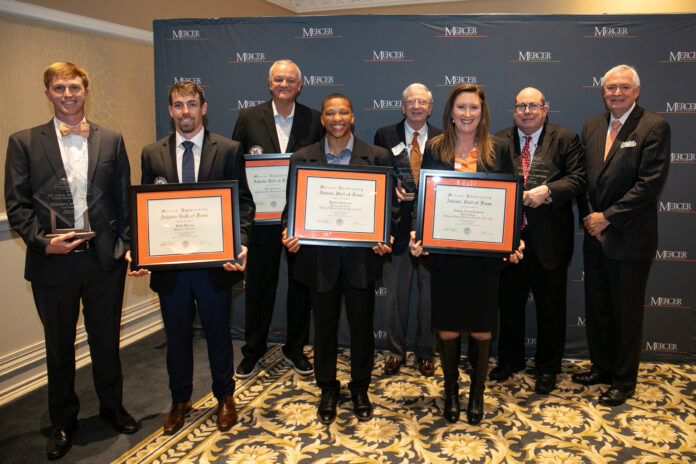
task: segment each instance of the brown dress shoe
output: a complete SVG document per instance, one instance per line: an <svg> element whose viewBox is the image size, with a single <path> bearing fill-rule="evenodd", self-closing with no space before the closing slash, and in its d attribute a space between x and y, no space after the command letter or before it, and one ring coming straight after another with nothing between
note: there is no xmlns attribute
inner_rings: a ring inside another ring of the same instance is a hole
<svg viewBox="0 0 696 464"><path fill-rule="evenodd" d="M429 360L422 358L420 359L419 360L419 370L422 375L427 377L435 375L434 374L435 369L433 363Z"/></svg>
<svg viewBox="0 0 696 464"><path fill-rule="evenodd" d="M184 424L184 417L187 412L191 410L191 401L184 403L172 403L170 410L164 421L163 431L165 434L172 435L181 429Z"/></svg>
<svg viewBox="0 0 696 464"><path fill-rule="evenodd" d="M384 372L388 375L393 375L399 372L401 362L394 357L392 356L388 356L385 362Z"/></svg>
<svg viewBox="0 0 696 464"><path fill-rule="evenodd" d="M238 418L233 395L229 395L223 400L218 402L217 420L216 425L220 431L227 431L236 423Z"/></svg>

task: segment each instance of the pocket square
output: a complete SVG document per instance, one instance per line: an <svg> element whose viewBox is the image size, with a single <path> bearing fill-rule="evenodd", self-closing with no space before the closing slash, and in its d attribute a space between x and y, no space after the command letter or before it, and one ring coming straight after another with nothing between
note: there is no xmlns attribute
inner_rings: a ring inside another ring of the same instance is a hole
<svg viewBox="0 0 696 464"><path fill-rule="evenodd" d="M628 148L637 146L636 141L631 140L633 141L626 141L621 143L620 148Z"/></svg>

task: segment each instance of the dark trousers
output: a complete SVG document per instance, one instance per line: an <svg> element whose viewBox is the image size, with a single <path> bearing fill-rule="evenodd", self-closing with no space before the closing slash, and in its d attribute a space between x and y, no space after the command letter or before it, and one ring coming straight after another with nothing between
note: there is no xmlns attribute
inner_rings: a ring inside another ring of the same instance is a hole
<svg viewBox="0 0 696 464"><path fill-rule="evenodd" d="M530 289L534 297L536 309L537 341L535 363L537 373L560 373L565 344L567 271L567 266L555 269L546 269L541 265L533 248L531 240L525 240L526 248L524 252L524 259L517 264L511 264L502 270L499 290L500 322L498 364L506 364L521 368L525 366L525 326L527 301Z"/></svg>
<svg viewBox="0 0 696 464"><path fill-rule="evenodd" d="M341 297L345 297L346 312L350 331L351 347L350 357L351 363L351 380L349 387L352 393L366 393L369 387L374 360L374 337L373 328L374 306L374 282L363 289L352 288L343 275L340 275L336 285L327 292L310 291L315 323L315 351L314 360L315 376L318 386L322 389L340 389L340 384L337 380L337 340L339 320L341 312Z"/></svg>
<svg viewBox="0 0 696 464"><path fill-rule="evenodd" d="M173 293L168 295L159 294L160 303L165 331L167 338L167 368L169 376L169 385L173 403L185 403L191 398L193 373L193 324L196 308L206 336L209 363L212 376L212 392L219 401L234 393L235 385L233 376L234 370L233 350L229 325L231 306L231 289L216 292L213 287L207 270L190 270L179 272L176 286Z"/></svg>
<svg viewBox="0 0 696 464"><path fill-rule="evenodd" d="M611 375L612 386L622 389L630 389L636 386L642 343L644 306L646 286L652 260L630 261L615 260L605 257L599 245L590 250L584 249L586 324L586 331L593 370L601 374Z"/></svg>
<svg viewBox="0 0 696 464"><path fill-rule="evenodd" d="M414 258L407 249L403 254L392 254L387 257L383 267L383 278L384 284L387 289L386 307L387 327L387 340L390 352L399 361L403 360L407 351L407 339L411 291L413 275L417 274L418 290L417 319L416 337L413 344L416 358L432 361L433 346L434 342L431 324L431 315L430 272L425 263L425 258Z"/></svg>
<svg viewBox="0 0 696 464"><path fill-rule="evenodd" d="M273 314L282 247L280 226L256 226L253 231L271 235L262 245L250 243L248 249L245 294L245 344L242 348L243 356L253 359L260 359L267 352L267 340ZM287 336L283 351L286 355L292 355L302 351L308 341L311 312L309 293L307 288L290 277L288 277L288 288L286 305L287 317ZM288 253L288 276L292 275L295 259L294 255Z"/></svg>
<svg viewBox="0 0 696 464"><path fill-rule="evenodd" d="M125 261L113 271L107 271L102 268L97 258L96 251L92 250L70 254L72 274L65 284L58 286L31 285L36 306L44 328L48 379L49 413L52 426L65 427L76 421L79 409L79 400L74 390L75 368L75 339L81 299L83 306L84 325L87 332L91 358L94 385L101 406L108 409L116 409L122 405L122 373L119 352L120 328L126 265Z"/></svg>

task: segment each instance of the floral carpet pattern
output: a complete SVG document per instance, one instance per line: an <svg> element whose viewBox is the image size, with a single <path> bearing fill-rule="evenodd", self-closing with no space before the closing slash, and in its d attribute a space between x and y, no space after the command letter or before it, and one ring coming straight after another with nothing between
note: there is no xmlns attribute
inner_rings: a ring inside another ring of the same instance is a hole
<svg viewBox="0 0 696 464"><path fill-rule="evenodd" d="M114 463L145 464L186 463L196 464L355 463L561 463L566 464L595 463L696 463L696 366L642 363L636 393L624 406L612 408L599 405L596 400L604 386L583 387L571 381L570 374L589 368L588 361L565 361L556 390L546 397L533 392L534 378L530 372L519 372L505 382L487 382L484 421L477 426L467 425L465 410L459 423L451 424L441 417L442 372L437 361L435 377L422 377L410 359L394 377L383 374L384 354L376 353L370 397L375 410L371 421L360 422L354 417L347 385L350 379L349 350L339 351L339 379L343 387L336 421L329 426L323 425L315 418L320 392L312 376L302 378L287 364L279 347L275 347L263 360L264 368L251 377L238 382L235 397L240 421L226 433L219 432L215 425L216 400L211 394L199 401L187 416L184 428L174 436L166 436L159 430ZM466 408L469 380L462 363L460 380L462 405Z"/></svg>

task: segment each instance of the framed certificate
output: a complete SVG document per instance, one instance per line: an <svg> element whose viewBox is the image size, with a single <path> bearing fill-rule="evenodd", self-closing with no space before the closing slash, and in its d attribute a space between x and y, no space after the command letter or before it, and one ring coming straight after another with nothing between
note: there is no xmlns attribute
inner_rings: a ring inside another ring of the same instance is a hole
<svg viewBox="0 0 696 464"><path fill-rule="evenodd" d="M245 160L247 181L256 207L254 223L269 224L280 223L282 214L286 203L286 190L290 153L281 154L263 154L259 155L249 154L245 155Z"/></svg>
<svg viewBox="0 0 696 464"><path fill-rule="evenodd" d="M422 240L423 251L471 255L506 256L518 248L522 213L522 178L513 175L431 170L421 170L419 183L416 240Z"/></svg>
<svg viewBox="0 0 696 464"><path fill-rule="evenodd" d="M322 165L306 163L297 163L290 166L289 183L288 216L288 236L298 237L300 244L335 246L373 247L380 242L389 243L391 216L392 182L391 167L374 166Z"/></svg>
<svg viewBox="0 0 696 464"><path fill-rule="evenodd" d="M221 181L217 182L129 186L131 234L131 270L143 268L154 270L191 269L221 267L224 262L242 263L236 258L241 251L238 192L238 181Z"/></svg>

